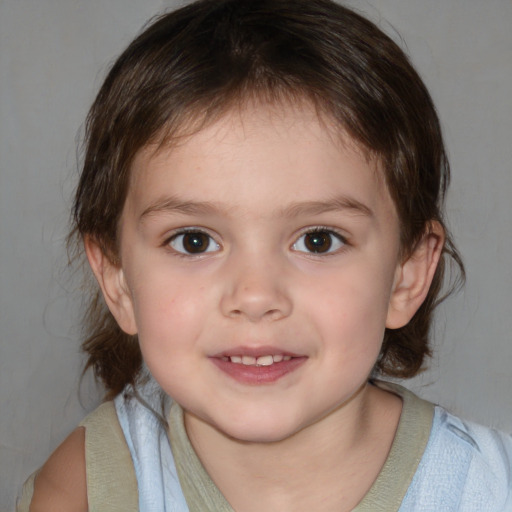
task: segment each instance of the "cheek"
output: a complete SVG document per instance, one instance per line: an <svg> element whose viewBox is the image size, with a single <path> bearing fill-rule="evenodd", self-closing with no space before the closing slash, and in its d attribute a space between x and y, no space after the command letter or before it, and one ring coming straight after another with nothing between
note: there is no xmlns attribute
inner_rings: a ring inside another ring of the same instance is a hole
<svg viewBox="0 0 512 512"><path fill-rule="evenodd" d="M333 274L327 279L310 283L309 306L323 316L327 322L357 329L368 330L372 326L379 326L384 327L392 285L392 277L379 271L373 271L369 265L353 265Z"/></svg>
<svg viewBox="0 0 512 512"><path fill-rule="evenodd" d="M137 287L133 293L133 298L135 317L138 329L140 343L143 353L159 354L163 357L188 346L199 337L203 327L205 311L207 300L205 289L188 282L181 283L176 279L167 281L161 278L153 279L148 277L143 284Z"/></svg>
<svg viewBox="0 0 512 512"><path fill-rule="evenodd" d="M205 302L201 293L191 293L189 287L180 287L154 286L149 289L145 287L139 289L136 298L136 319L139 330L139 342L143 358L150 372L166 393L178 399L187 394L192 369L197 370L202 354L200 341L203 337L205 318Z"/></svg>
<svg viewBox="0 0 512 512"><path fill-rule="evenodd" d="M312 295L304 300L304 309L311 322L312 330L322 333L322 337L327 344L331 355L335 353L340 362L367 365L371 368L379 354L385 329L391 284L382 276L370 271L365 267L366 271L362 272L354 268L326 281L312 285ZM317 299L311 300L313 294Z"/></svg>

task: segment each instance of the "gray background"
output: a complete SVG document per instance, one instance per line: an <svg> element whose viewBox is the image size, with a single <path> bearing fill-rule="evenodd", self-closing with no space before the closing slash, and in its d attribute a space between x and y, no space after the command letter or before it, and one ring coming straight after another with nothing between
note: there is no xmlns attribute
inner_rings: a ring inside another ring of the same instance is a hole
<svg viewBox="0 0 512 512"><path fill-rule="evenodd" d="M80 295L74 290L80 280L66 269L65 237L71 193L77 179L76 141L88 108L109 64L151 16L179 2L152 0L0 0L0 447L0 511L13 510L15 496L23 480L40 465L83 416L98 403L100 392L88 377L83 381L79 400L79 378L82 361L78 351ZM425 396L466 417L512 431L511 391L512 387L512 273L509 261L512 255L510 195L512 191L512 1L506 0L353 0L348 3L365 13L398 41L397 32L430 89L440 113L453 170L453 182L448 205L450 224L467 265L468 282L464 292L449 300L438 315L435 345L438 351L429 371L409 385Z"/></svg>

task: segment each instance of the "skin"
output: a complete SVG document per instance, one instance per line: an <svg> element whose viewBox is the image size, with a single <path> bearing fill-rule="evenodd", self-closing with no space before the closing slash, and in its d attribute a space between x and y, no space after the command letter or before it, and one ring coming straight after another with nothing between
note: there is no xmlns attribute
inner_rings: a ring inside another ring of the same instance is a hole
<svg viewBox="0 0 512 512"><path fill-rule="evenodd" d="M385 328L405 326L425 298L443 245L443 231L435 224L406 262L400 261L399 224L395 207L383 182L377 162L371 160L345 135L305 104L297 106L247 104L169 148L145 147L134 160L130 187L120 223L120 267L111 263L92 238L85 241L88 257L111 311L125 332L138 334L145 362L161 387L184 408L187 431L195 450L215 483L236 510L350 510L360 501L378 475L391 446L401 410L400 398L368 384L368 377L378 357ZM235 378L217 360L236 354L291 354L301 363L275 380L261 383ZM188 253L186 243L198 236L203 244L200 252ZM320 253L310 249L314 230L321 232Z"/></svg>
<svg viewBox="0 0 512 512"><path fill-rule="evenodd" d="M85 429L80 427L73 431L51 456L38 474L34 486L34 492L29 512L44 512L48 511L61 512L88 512L86 477L85 452Z"/></svg>

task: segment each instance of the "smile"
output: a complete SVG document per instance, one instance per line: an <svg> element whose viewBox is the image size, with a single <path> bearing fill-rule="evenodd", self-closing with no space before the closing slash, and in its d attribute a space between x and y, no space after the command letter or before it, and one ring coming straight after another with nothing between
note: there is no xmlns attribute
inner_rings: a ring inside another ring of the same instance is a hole
<svg viewBox="0 0 512 512"><path fill-rule="evenodd" d="M247 366L270 366L276 363L284 361L288 361L292 359L292 356L279 354L274 355L264 355L259 357L255 357L246 355L242 356L227 356L223 357L224 361Z"/></svg>
<svg viewBox="0 0 512 512"><path fill-rule="evenodd" d="M224 352L210 358L216 367L223 373L241 384L248 385L258 385L271 384L276 382L297 370L307 361L308 357L303 355L288 353L284 353L278 349L268 346L255 348L241 347Z"/></svg>

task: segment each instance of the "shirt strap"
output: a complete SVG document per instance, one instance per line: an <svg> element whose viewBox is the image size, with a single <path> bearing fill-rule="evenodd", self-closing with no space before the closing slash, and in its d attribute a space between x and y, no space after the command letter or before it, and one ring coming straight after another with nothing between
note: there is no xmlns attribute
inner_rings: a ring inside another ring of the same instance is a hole
<svg viewBox="0 0 512 512"><path fill-rule="evenodd" d="M138 498L137 483L130 453L117 417L114 403L110 401L103 404L85 418L80 425L85 427L85 438L87 489L89 512L138 512Z"/></svg>

